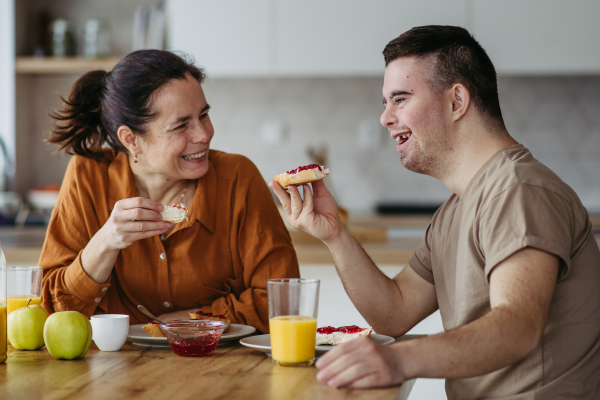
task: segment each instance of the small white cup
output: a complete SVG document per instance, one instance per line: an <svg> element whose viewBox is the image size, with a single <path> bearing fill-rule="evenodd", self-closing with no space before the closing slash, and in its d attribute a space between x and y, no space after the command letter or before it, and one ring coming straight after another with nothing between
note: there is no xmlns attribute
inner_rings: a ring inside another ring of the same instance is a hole
<svg viewBox="0 0 600 400"><path fill-rule="evenodd" d="M104 315L93 315L90 320L92 325L93 333L92 338L99 349L103 351L119 351L125 342L126 342L129 331L129 316L122 314L106 314Z"/></svg>

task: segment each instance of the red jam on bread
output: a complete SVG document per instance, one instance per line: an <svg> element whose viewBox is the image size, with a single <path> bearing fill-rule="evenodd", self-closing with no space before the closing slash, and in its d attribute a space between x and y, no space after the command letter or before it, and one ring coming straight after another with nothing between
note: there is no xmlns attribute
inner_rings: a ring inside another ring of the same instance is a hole
<svg viewBox="0 0 600 400"><path fill-rule="evenodd" d="M317 169L320 171L322 171L322 167L317 164L312 164L305 166L301 166L293 170L287 171L285 172L289 175L294 175L302 171L313 169Z"/></svg>
<svg viewBox="0 0 600 400"><path fill-rule="evenodd" d="M369 336L371 334L372 328L361 328L355 325L350 326L344 326L336 328L328 326L317 329L316 345L336 345L347 342L354 339L365 336Z"/></svg>

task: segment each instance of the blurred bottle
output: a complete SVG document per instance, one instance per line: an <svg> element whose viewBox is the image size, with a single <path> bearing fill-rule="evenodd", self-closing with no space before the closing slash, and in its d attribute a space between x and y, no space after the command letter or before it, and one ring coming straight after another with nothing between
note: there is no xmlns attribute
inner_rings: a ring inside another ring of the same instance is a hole
<svg viewBox="0 0 600 400"><path fill-rule="evenodd" d="M52 20L50 14L45 10L41 10L35 17L35 21L33 26L32 39L32 45L31 52L34 57L41 57L50 55L51 53L50 35L48 33L50 30L50 25Z"/></svg>
<svg viewBox="0 0 600 400"><path fill-rule="evenodd" d="M84 56L87 58L98 58L107 57L110 53L110 38L109 27L106 22L96 19L90 19L85 22L84 39Z"/></svg>
<svg viewBox="0 0 600 400"><path fill-rule="evenodd" d="M52 39L52 55L57 58L69 56L74 56L76 52L76 47L73 29L71 23L64 19L55 19L51 25Z"/></svg>

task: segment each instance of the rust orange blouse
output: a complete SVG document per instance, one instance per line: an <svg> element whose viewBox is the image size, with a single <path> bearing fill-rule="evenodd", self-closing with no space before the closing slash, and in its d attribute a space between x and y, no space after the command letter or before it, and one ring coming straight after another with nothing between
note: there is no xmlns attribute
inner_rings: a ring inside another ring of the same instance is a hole
<svg viewBox="0 0 600 400"><path fill-rule="evenodd" d="M269 332L266 280L272 278L299 277L298 261L291 240L267 186L254 164L243 156L211 150L209 154L209 170L198 182L198 186L188 213L189 220L178 224L164 240L154 237L138 241L120 252L108 282L100 285L87 276L81 265L81 253L93 235L106 223L117 200L138 196L126 154L109 152L110 164L74 155L69 164L57 203L52 215L39 263L44 269L42 305L50 312L76 310L86 315L109 313L129 314L131 324L145 323L150 320L136 309L137 304L143 304L155 315L198 307L203 311L227 316L233 323L252 325L262 332Z"/></svg>

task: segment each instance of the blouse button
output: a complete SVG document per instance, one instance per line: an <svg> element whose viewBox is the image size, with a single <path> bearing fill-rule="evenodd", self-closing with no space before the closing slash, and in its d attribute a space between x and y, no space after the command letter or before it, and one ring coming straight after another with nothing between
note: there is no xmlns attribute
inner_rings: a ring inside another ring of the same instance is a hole
<svg viewBox="0 0 600 400"><path fill-rule="evenodd" d="M105 287L101 289L102 292L106 292L108 289L109 288Z"/></svg>
<svg viewBox="0 0 600 400"><path fill-rule="evenodd" d="M164 304L166 307L170 307L170 303L165 301Z"/></svg>
<svg viewBox="0 0 600 400"><path fill-rule="evenodd" d="M160 257L163 261L166 257L165 253L161 253L160 256Z"/></svg>
<svg viewBox="0 0 600 400"><path fill-rule="evenodd" d="M97 302L97 303L101 301L101 298L97 297L96 299L95 297L95 302Z"/></svg>

